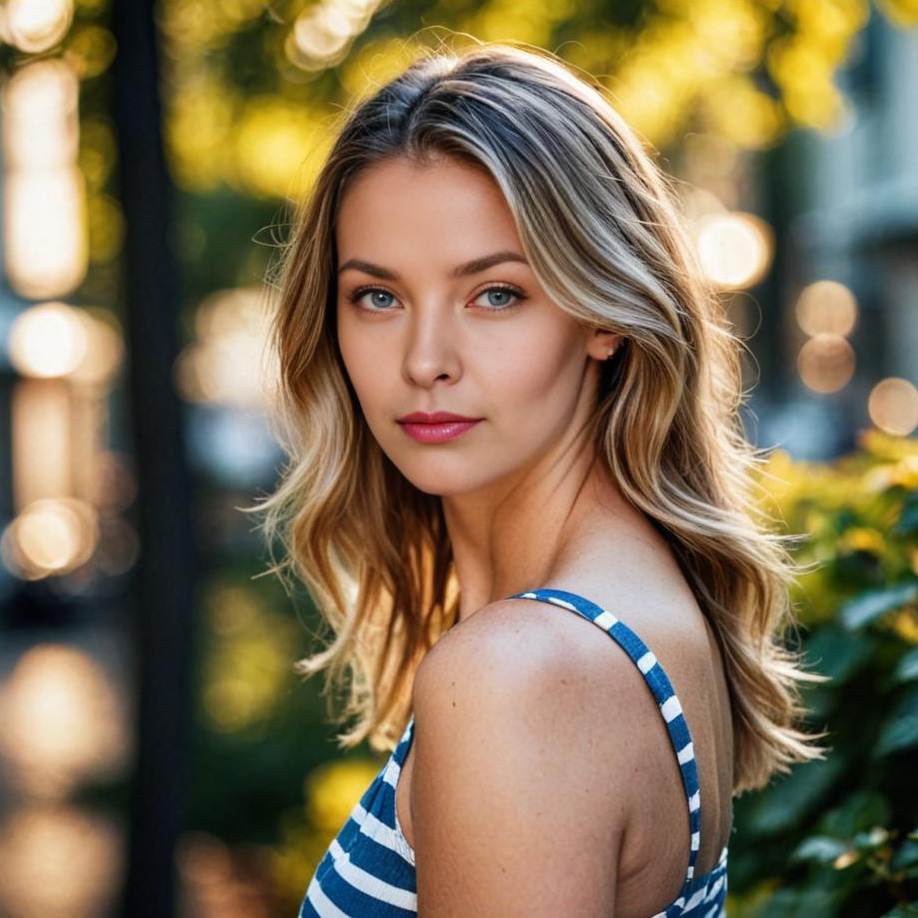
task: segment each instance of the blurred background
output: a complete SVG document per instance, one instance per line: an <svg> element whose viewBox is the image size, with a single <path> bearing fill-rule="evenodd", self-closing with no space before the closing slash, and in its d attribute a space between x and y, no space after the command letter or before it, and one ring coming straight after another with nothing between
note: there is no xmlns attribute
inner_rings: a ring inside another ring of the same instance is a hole
<svg viewBox="0 0 918 918"><path fill-rule="evenodd" d="M261 358L273 291L264 279L288 228L291 204L308 188L341 110L450 33L522 41L552 50L600 78L676 183L705 269L723 290L724 308L745 342L748 437L771 453L763 478L773 525L801 535L799 557L817 563L794 593L802 629L788 636L831 681L807 692L813 726L831 729L832 754L737 800L727 908L733 918L918 916L918 263L918 2L914 0L29 0L4 0L0 16L0 916L181 916L207 918L295 914L319 857L385 759L366 749L337 754L318 682L299 682L291 664L316 646L320 624L307 594L287 594L271 576L252 518L238 509L272 488L282 457L264 418L270 371Z"/></svg>

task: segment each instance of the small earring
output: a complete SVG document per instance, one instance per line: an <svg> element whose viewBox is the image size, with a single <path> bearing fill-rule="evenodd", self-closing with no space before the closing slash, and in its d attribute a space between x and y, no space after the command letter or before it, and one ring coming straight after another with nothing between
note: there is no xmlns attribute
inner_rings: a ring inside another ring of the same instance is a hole
<svg viewBox="0 0 918 918"><path fill-rule="evenodd" d="M610 350L606 358L607 360L612 358L617 350L614 348Z"/></svg>

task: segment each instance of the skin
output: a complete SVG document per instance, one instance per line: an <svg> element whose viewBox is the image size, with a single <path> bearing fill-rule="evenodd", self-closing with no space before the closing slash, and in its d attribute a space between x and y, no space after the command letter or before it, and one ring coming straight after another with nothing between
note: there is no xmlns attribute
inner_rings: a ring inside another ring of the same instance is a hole
<svg viewBox="0 0 918 918"><path fill-rule="evenodd" d="M596 457L583 429L595 406L601 363L621 342L621 336L584 325L557 308L526 263L511 212L495 182L483 171L446 159L422 167L399 157L362 172L343 197L335 229L339 269L336 317L340 351L368 425L382 449L408 480L424 492L441 496L461 591L459 621L422 660L414 685L415 738L397 786L396 806L407 840L417 848L419 915L597 914L644 918L671 902L680 888L688 857L688 820L680 773L662 720L638 670L617 645L590 622L537 601L505 599L517 591L552 586L584 594L628 622L654 651L677 690L693 735L702 789L702 843L695 874L711 869L729 835L732 769L729 700L714 637L666 542L644 516L628 503ZM446 444L418 444L395 421L415 410L444 410L484 420ZM456 267L501 251L519 256L464 276L454 277ZM523 298L488 288L511 285Z"/></svg>

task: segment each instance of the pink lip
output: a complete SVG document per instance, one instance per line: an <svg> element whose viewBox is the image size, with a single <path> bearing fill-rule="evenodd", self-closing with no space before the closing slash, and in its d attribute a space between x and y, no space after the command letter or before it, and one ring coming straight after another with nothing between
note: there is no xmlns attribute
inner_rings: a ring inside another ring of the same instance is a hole
<svg viewBox="0 0 918 918"><path fill-rule="evenodd" d="M432 413L428 413L421 411L416 411L397 419L400 423L404 422L430 424L437 424L447 422L461 422L481 420L476 418L460 415L445 411L437 411Z"/></svg>
<svg viewBox="0 0 918 918"><path fill-rule="evenodd" d="M427 443L440 443L454 439L478 424L480 420L464 420L462 421L448 421L436 423L399 422L403 430L416 441Z"/></svg>

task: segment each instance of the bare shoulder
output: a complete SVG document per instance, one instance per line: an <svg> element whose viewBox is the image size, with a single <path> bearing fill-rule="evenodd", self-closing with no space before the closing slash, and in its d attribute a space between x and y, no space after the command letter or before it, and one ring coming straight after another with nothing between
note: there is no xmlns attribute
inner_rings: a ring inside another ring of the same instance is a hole
<svg viewBox="0 0 918 918"><path fill-rule="evenodd" d="M415 734L411 808L414 843L417 854L419 912L450 914L611 914L615 899L617 865L629 815L629 799L635 792L634 775L639 762L632 744L616 741L627 728L627 704L617 705L595 687L599 672L584 641L546 619L539 603L529 600L504 600L486 607L442 637L423 660L416 674L414 693ZM643 687L629 678L617 693Z"/></svg>
<svg viewBox="0 0 918 918"><path fill-rule="evenodd" d="M448 631L424 657L414 677L413 704L417 736L436 720L436 729L461 731L467 736L486 730L500 730L505 737L534 742L561 752L568 770L582 767L584 774L629 772L652 750L659 752L661 739L667 739L655 700L639 668L605 630L575 612L537 600L520 598L495 601ZM640 780L629 776L627 790L609 780L593 790L626 802L642 793ZM688 653L685 641L679 641L680 653Z"/></svg>
<svg viewBox="0 0 918 918"><path fill-rule="evenodd" d="M597 727L594 715L606 716L613 700L627 704L634 692L648 691L633 665L594 624L575 614L532 599L505 599L490 604L444 634L422 660L415 677L414 702L430 713L441 708L444 694L450 697L450 716L461 716L460 699L471 713L497 699L508 714L533 710L529 719L541 717L543 725L557 727L557 717L574 718L573 727Z"/></svg>

